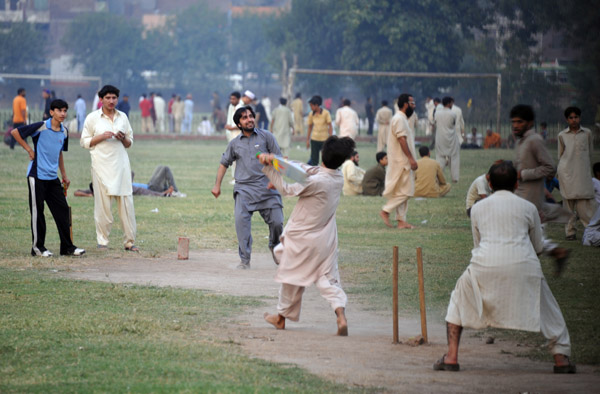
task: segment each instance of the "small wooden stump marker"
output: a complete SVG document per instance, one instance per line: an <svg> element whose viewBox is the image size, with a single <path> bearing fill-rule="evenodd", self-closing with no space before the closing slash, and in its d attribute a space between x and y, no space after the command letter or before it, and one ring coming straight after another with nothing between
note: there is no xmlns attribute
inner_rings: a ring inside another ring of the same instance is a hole
<svg viewBox="0 0 600 394"><path fill-rule="evenodd" d="M178 240L178 247L177 251L178 255L178 260L187 260L189 257L189 238L185 237L179 237Z"/></svg>

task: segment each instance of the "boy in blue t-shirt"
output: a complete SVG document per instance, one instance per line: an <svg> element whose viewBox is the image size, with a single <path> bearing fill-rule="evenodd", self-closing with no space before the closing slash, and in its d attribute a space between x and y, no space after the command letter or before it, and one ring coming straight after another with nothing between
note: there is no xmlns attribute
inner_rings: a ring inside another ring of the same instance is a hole
<svg viewBox="0 0 600 394"><path fill-rule="evenodd" d="M57 170L60 169L64 185L68 188L70 181L66 174L62 152L68 150L68 131L61 124L66 118L68 105L64 100L56 99L50 105L50 112L51 118L45 121L19 127L11 131L12 136L28 153L31 161L28 167L27 176L29 191L29 203L31 216L32 244L31 255L47 257L54 255L45 246L46 225L44 214L44 201L48 205L58 229L60 240L60 254L79 256L85 253L84 249L78 248L74 245L70 237L69 220L69 208L60 181L57 176ZM25 140L29 135L33 138L34 150L29 146Z"/></svg>

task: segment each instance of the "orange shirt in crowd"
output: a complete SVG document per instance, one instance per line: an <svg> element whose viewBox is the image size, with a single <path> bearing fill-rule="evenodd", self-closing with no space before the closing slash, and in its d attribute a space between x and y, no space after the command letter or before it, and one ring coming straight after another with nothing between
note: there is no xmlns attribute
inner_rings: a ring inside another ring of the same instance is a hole
<svg viewBox="0 0 600 394"><path fill-rule="evenodd" d="M501 138L500 134L494 132L493 131L491 135L486 135L484 142L484 149L495 148L500 148L501 146Z"/></svg>
<svg viewBox="0 0 600 394"><path fill-rule="evenodd" d="M27 117L26 110L27 105L25 97L21 96L22 95L17 95L13 101L13 123L25 123L26 117Z"/></svg>

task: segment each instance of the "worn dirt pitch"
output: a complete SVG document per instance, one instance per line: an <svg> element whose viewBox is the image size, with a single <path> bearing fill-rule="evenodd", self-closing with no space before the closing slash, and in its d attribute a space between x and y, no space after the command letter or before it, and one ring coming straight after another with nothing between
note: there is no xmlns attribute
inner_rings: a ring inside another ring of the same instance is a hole
<svg viewBox="0 0 600 394"><path fill-rule="evenodd" d="M278 331L264 321L262 316L265 311L275 313L279 285L273 281L275 267L270 255L253 253L252 270L235 270L239 260L236 251L191 251L188 261L177 260L175 253L159 258L146 258L139 255L117 258L92 253L84 258L73 260L69 270L60 272L70 278L120 283L202 289L222 294L263 297L267 306L245 312L214 335L240 343L249 356L284 363L294 364L325 378L350 386L378 387L387 392L420 393L437 392L456 393L508 392L515 393L571 393L595 392L600 386L600 376L594 373L594 367L578 365L578 375L553 375L550 354L547 362L538 362L513 355L524 351L514 342L498 341L491 345L465 331L461 344L461 373L432 371L432 364L445 352L445 328L442 324L429 322L429 345L414 347L403 344L393 346L391 311L385 314L374 312L357 303L350 297L346 314L349 322L349 337L336 337L335 315L313 286L306 290L300 323L287 322L286 330ZM400 339L406 343L410 337L420 334L419 318L400 318Z"/></svg>

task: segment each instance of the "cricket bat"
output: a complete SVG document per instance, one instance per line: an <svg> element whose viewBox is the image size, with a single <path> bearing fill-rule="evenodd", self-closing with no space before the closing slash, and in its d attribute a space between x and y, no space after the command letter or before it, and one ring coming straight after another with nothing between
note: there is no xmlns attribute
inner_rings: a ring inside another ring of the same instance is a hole
<svg viewBox="0 0 600 394"><path fill-rule="evenodd" d="M69 223L70 236L71 242L73 242L73 238L72 219L72 215L71 206L69 205L68 204ZM66 200L67 195L67 191L68 187L65 182L62 183L63 187L63 190L65 198Z"/></svg>
<svg viewBox="0 0 600 394"><path fill-rule="evenodd" d="M272 165L275 170L285 176L297 182L304 184L308 175L304 169L298 164L286 159L279 155L275 155ZM258 152L256 156L257 158L263 152Z"/></svg>

